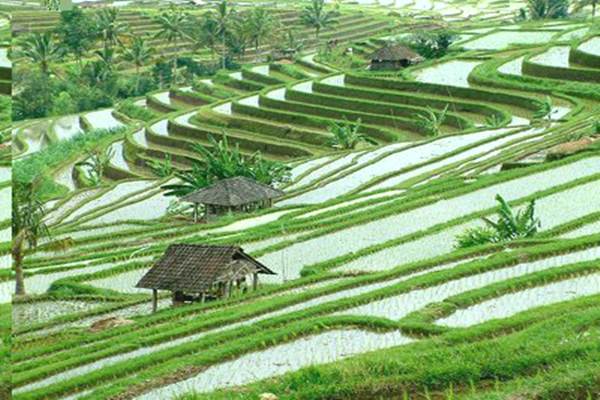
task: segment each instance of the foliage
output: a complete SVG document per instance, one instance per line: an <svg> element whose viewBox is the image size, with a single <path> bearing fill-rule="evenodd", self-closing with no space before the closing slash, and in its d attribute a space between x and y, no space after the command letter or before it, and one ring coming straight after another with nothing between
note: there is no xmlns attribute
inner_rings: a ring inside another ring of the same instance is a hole
<svg viewBox="0 0 600 400"><path fill-rule="evenodd" d="M433 108L427 107L425 113L418 114L417 117L418 118L417 123L421 128L425 132L432 137L436 137L440 135L441 131L441 127L445 121L449 106L450 105L446 105L444 109L440 112L436 112Z"/></svg>
<svg viewBox="0 0 600 400"><path fill-rule="evenodd" d="M190 22L189 14L172 5L169 10L161 14L156 20L160 26L159 31L153 36L156 38L160 38L166 40L169 44L175 48L172 62L173 72L172 74L174 83L177 81L177 59L180 52L178 48L178 43L188 36L186 32Z"/></svg>
<svg viewBox="0 0 600 400"><path fill-rule="evenodd" d="M49 114L53 107L55 87L52 81L50 81L44 73L40 71L33 71L27 75L25 83L17 94L13 98L13 120L21 120L27 118L35 118L44 117Z"/></svg>
<svg viewBox="0 0 600 400"><path fill-rule="evenodd" d="M362 120L359 118L354 124L346 120L340 123L333 121L328 128L328 130L333 136L330 141L330 145L336 149L347 150L355 149L360 143L366 143L375 145L378 143L366 135L359 132L361 127Z"/></svg>
<svg viewBox="0 0 600 400"><path fill-rule="evenodd" d="M482 218L487 226L470 229L457 237L457 248L466 248L491 243L501 243L519 239L532 237L536 235L541 224L539 219L535 215L535 201L531 201L525 208L515 213L511 206L498 194L495 199L500 203L498 210L498 220L494 221L488 218Z"/></svg>
<svg viewBox="0 0 600 400"><path fill-rule="evenodd" d="M203 25L207 30L206 34L210 35L210 39L215 47L219 44L221 51L221 65L222 69L226 69L226 64L228 45L228 36L230 35L232 27L237 16L237 12L233 6L230 6L229 0L223 0L216 4L215 8L206 14Z"/></svg>
<svg viewBox="0 0 600 400"><path fill-rule="evenodd" d="M172 216L184 216L188 214L189 214L193 207L192 205L188 204L184 204L180 202L177 200L172 200L169 204L166 211L167 215Z"/></svg>
<svg viewBox="0 0 600 400"><path fill-rule="evenodd" d="M152 69L152 73L153 79L157 82L159 87L163 88L170 85L173 81L173 71L172 66L168 63L163 61L159 61L154 64Z"/></svg>
<svg viewBox="0 0 600 400"><path fill-rule="evenodd" d="M553 105L552 98L548 96L541 102L539 107L535 112L533 115L534 119L539 120L546 119L546 118L550 120L553 109Z"/></svg>
<svg viewBox="0 0 600 400"><path fill-rule="evenodd" d="M74 55L76 59L80 62L83 56L92 46L98 34L96 27L92 18L78 7L75 7L71 10L60 12L60 21L55 31L60 42L67 51Z"/></svg>
<svg viewBox="0 0 600 400"><path fill-rule="evenodd" d="M427 59L435 59L443 57L448 53L448 49L455 39L456 37L453 32L446 30L437 30L435 31L423 31L410 36L407 40L408 45L420 55Z"/></svg>
<svg viewBox="0 0 600 400"><path fill-rule="evenodd" d="M87 175L85 177L92 186L97 186L101 183L104 176L104 171L108 166L115 153L113 148L109 146L102 150L93 148L86 151L87 155L87 159L75 165L82 167Z"/></svg>
<svg viewBox="0 0 600 400"><path fill-rule="evenodd" d="M567 0L527 0L527 5L530 19L544 19L549 18L553 19L566 17L568 15L569 1Z"/></svg>
<svg viewBox="0 0 600 400"><path fill-rule="evenodd" d="M494 129L502 126L503 120L500 116L496 114L493 114L486 117L485 123L486 127Z"/></svg>
<svg viewBox="0 0 600 400"><path fill-rule="evenodd" d="M57 185L48 176L52 169L57 167L65 162L65 160L72 158L107 139L114 138L121 134L122 129L117 129L113 130L95 130L79 134L67 140L52 143L48 146L37 152L32 154L25 159L15 160L13 164L13 184L24 184L36 180L37 184L36 189L40 198L44 199L58 192Z"/></svg>
<svg viewBox="0 0 600 400"><path fill-rule="evenodd" d="M49 236L48 229L44 222L45 212L43 204L38 197L35 187L35 178L29 182L23 182L17 181L13 183L12 200L12 235L13 239L12 248L12 255L14 263L16 287L15 291L16 295L25 295L24 275L22 266L25 255L25 248L34 249L37 247L40 237Z"/></svg>
<svg viewBox="0 0 600 400"><path fill-rule="evenodd" d="M147 122L156 118L159 115L147 107L140 107L134 104L134 102L130 100L126 100L118 105L117 111L125 115L130 118Z"/></svg>
<svg viewBox="0 0 600 400"><path fill-rule="evenodd" d="M298 38L298 34L293 28L288 28L285 33L284 40L278 43L277 47L279 51L286 55L295 55L301 52L304 48L305 44L305 40Z"/></svg>
<svg viewBox="0 0 600 400"><path fill-rule="evenodd" d="M47 33L34 33L26 37L22 43L23 52L23 56L28 59L32 63L38 65L43 74L49 74L50 63L58 61L62 58L63 51L60 46L56 45L50 33L46 32Z"/></svg>
<svg viewBox="0 0 600 400"><path fill-rule="evenodd" d="M197 61L190 57L179 57L177 61L178 68L185 67L188 80L192 81L197 76L203 76L201 77L211 76L217 73L219 66L214 64L201 62Z"/></svg>
<svg viewBox="0 0 600 400"><path fill-rule="evenodd" d="M123 37L129 34L129 31L127 25L119 21L118 18L119 12L117 8L102 8L96 15L96 28L99 36L103 43L104 49L110 49L117 45L121 45Z"/></svg>
<svg viewBox="0 0 600 400"><path fill-rule="evenodd" d="M140 91L139 90L140 74L140 69L148 63L152 57L154 52L154 49L148 46L143 38L139 36L136 36L130 46L124 49L123 58L126 61L134 65L135 66L137 83L136 84L136 92Z"/></svg>
<svg viewBox="0 0 600 400"><path fill-rule="evenodd" d="M170 154L166 154L164 160L165 161L153 160L149 160L149 166L155 175L162 178L167 177L173 175L174 171Z"/></svg>
<svg viewBox="0 0 600 400"><path fill-rule="evenodd" d="M265 7L256 7L251 10L249 15L246 20L247 30L248 30L250 39L254 46L256 59L258 59L259 53L259 49L265 40L273 35L278 25L277 22L271 13Z"/></svg>
<svg viewBox="0 0 600 400"><path fill-rule="evenodd" d="M218 141L213 137L209 136L210 148L198 143L193 146L193 150L200 156L203 162L194 162L191 171L176 172L176 176L180 179L181 183L163 186L167 191L166 195L180 197L207 186L219 180L241 176L247 177L268 185L289 181L289 167L279 162L265 160L258 151L249 157L244 157L241 153L238 146L230 147L227 136L223 134L223 139Z"/></svg>
<svg viewBox="0 0 600 400"><path fill-rule="evenodd" d="M325 0L312 0L310 4L303 9L301 16L301 20L305 25L314 29L316 38L318 39L321 31L338 22L337 20L338 14L336 11L329 11L325 10Z"/></svg>
<svg viewBox="0 0 600 400"><path fill-rule="evenodd" d="M61 91L58 95L54 101L52 107L51 115L57 115L72 114L77 112L76 105L71 95L65 91Z"/></svg>

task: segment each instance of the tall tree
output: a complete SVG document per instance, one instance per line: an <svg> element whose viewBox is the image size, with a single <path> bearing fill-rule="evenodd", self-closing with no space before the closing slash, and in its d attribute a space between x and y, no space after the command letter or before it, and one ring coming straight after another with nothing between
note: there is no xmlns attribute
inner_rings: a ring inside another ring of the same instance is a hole
<svg viewBox="0 0 600 400"><path fill-rule="evenodd" d="M220 34L218 25L215 19L210 16L211 15L206 15L201 22L198 30L196 30L195 38L194 38L196 46L201 47L208 47L211 51L214 60L220 41Z"/></svg>
<svg viewBox="0 0 600 400"><path fill-rule="evenodd" d="M226 68L227 40L227 36L234 21L236 14L235 8L230 7L228 0L222 0L208 16L209 19L212 20L217 34L220 39L221 49L221 64L222 68Z"/></svg>
<svg viewBox="0 0 600 400"><path fill-rule="evenodd" d="M135 67L136 73L136 94L139 90L140 74L140 69L144 66L151 60L154 50L147 45L143 37L136 36L133 41L131 45L124 50L123 59L128 62L132 63Z"/></svg>
<svg viewBox="0 0 600 400"><path fill-rule="evenodd" d="M183 39L187 37L187 33L186 33L190 19L188 14L172 6L168 11L160 15L157 19L157 21L160 25L160 29L154 37L166 40L169 44L175 47L174 57L172 61L173 75L173 81L176 82L177 72L177 62L180 51L177 44Z"/></svg>
<svg viewBox="0 0 600 400"><path fill-rule="evenodd" d="M312 0L311 4L303 9L301 17L302 22L306 25L313 28L315 31L315 36L318 40L321 31L326 28L337 22L338 13L331 10L325 10L325 0Z"/></svg>
<svg viewBox="0 0 600 400"><path fill-rule="evenodd" d="M30 60L32 63L37 64L44 75L48 75L49 73L51 63L61 59L63 53L62 48L54 42L51 33L34 33L25 39L22 45L24 57Z"/></svg>
<svg viewBox="0 0 600 400"><path fill-rule="evenodd" d="M226 38L227 52L231 55L236 55L241 58L245 55L247 49L252 42L251 32L251 28L247 20L242 18L234 18L230 26L230 28Z"/></svg>
<svg viewBox="0 0 600 400"><path fill-rule="evenodd" d="M97 35L96 29L90 16L77 7L70 10L61 12L59 25L56 29L56 33L63 47L74 55L77 61L81 65L82 56L91 48Z"/></svg>
<svg viewBox="0 0 600 400"><path fill-rule="evenodd" d="M44 222L45 211L43 203L37 198L33 183L21 183L17 181L13 183L12 206L12 257L14 262L15 278L16 283L15 292L16 295L26 295L24 279L23 264L26 250L36 248L40 239L41 238L50 234Z"/></svg>
<svg viewBox="0 0 600 400"><path fill-rule="evenodd" d="M121 38L129 33L128 25L118 21L118 17L119 11L115 8L104 8L96 15L96 28L103 43L104 49L112 49L114 46L122 44Z"/></svg>
<svg viewBox="0 0 600 400"><path fill-rule="evenodd" d="M271 36L275 32L273 32L277 25L277 21L269 11L262 7L257 7L252 10L247 18L248 31L255 50L255 57L258 61L259 49L264 40Z"/></svg>

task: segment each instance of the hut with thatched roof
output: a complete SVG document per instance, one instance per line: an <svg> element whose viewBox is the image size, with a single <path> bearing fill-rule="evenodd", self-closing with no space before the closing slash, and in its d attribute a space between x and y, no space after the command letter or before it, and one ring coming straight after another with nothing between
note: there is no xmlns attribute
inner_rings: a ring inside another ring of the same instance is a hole
<svg viewBox="0 0 600 400"><path fill-rule="evenodd" d="M203 205L205 209L204 218L209 219L213 216L235 211L251 211L260 208L271 207L273 199L283 196L284 192L246 177L235 177L216 182L212 185L180 198L183 202L189 202L194 204L194 220L198 221L198 206Z"/></svg>
<svg viewBox="0 0 600 400"><path fill-rule="evenodd" d="M157 309L157 294L159 290L163 290L172 292L173 305L177 305L187 302L229 297L234 289L241 290L256 290L258 283L258 274L275 275L270 269L244 252L241 247L233 246L223 246L180 244L169 245L165 253L143 277L136 286L138 288L151 289L153 294L153 311Z"/></svg>
<svg viewBox="0 0 600 400"><path fill-rule="evenodd" d="M370 67L371 70L393 70L407 67L414 64L424 61L424 58L419 55L408 47L402 45L390 43L370 55L371 62Z"/></svg>

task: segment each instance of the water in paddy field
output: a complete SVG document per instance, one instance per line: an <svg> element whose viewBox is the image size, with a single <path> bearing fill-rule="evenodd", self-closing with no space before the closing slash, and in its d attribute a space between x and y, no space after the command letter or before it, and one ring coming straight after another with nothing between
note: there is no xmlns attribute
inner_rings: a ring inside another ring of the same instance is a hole
<svg viewBox="0 0 600 400"><path fill-rule="evenodd" d="M600 56L600 37L594 37L590 39L581 44L578 49L583 52L595 55Z"/></svg>

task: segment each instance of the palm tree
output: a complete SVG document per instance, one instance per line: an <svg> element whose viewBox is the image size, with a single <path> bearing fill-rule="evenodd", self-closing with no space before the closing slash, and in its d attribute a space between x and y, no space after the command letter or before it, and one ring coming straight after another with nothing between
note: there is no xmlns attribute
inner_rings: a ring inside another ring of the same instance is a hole
<svg viewBox="0 0 600 400"><path fill-rule="evenodd" d="M236 14L235 8L229 6L228 0L222 0L217 6L215 10L206 17L213 21L215 31L220 39L222 51L221 58L221 65L224 70L226 66L227 37Z"/></svg>
<svg viewBox="0 0 600 400"><path fill-rule="evenodd" d="M175 47L174 57L172 61L173 63L173 82L177 81L176 77L177 71L177 60L179 56L178 42L187 37L186 31L189 21L189 14L188 14L173 7L157 18L157 21L161 26L160 30L156 33L155 38L160 38L166 40L171 45Z"/></svg>
<svg viewBox="0 0 600 400"><path fill-rule="evenodd" d="M102 40L104 44L104 49L109 49L117 45L122 44L121 37L128 34L129 32L127 25L118 21L118 10L115 8L107 8L100 11L96 18L96 24Z"/></svg>
<svg viewBox="0 0 600 400"><path fill-rule="evenodd" d="M124 60L131 63L135 66L136 74L136 88L135 90L137 94L139 89L140 75L140 69L149 62L152 57L154 51L155 50L147 46L146 42L143 37L136 36L133 41L133 43L129 47L125 49L123 56Z"/></svg>
<svg viewBox="0 0 600 400"><path fill-rule="evenodd" d="M45 215L45 210L43 204L37 197L32 183L23 184L16 181L14 183L12 197L12 257L14 262L15 278L16 283L15 294L19 296L26 294L24 280L23 263L26 248L31 249L35 249L40 239L45 236L49 236L49 232L43 220Z"/></svg>
<svg viewBox="0 0 600 400"><path fill-rule="evenodd" d="M359 118L355 123L351 123L345 119L343 123L332 122L328 129L333 136L330 142L331 146L338 149L347 150L355 149L358 144L362 142L376 145L378 143L364 134L360 133L361 119Z"/></svg>
<svg viewBox="0 0 600 400"><path fill-rule="evenodd" d="M50 33L35 33L26 38L22 45L23 49L23 55L33 63L38 64L42 72L48 76L50 63L60 60L63 52L61 47L55 44Z"/></svg>
<svg viewBox="0 0 600 400"><path fill-rule="evenodd" d="M276 21L271 13L266 9L262 7L258 7L253 9L248 17L247 21L250 38L253 43L255 51L255 61L258 61L259 49L263 41L268 37L273 34L273 31L276 26Z"/></svg>
<svg viewBox="0 0 600 400"><path fill-rule="evenodd" d="M114 53L114 49L110 48L104 48L100 50L97 50L95 53L98 57L101 65L105 68L108 73L112 72L113 67Z"/></svg>
<svg viewBox="0 0 600 400"><path fill-rule="evenodd" d="M318 40L321 30L337 22L336 18L338 14L334 11L327 11L324 9L325 5L325 0L312 0L312 3L303 10L301 17L302 22L306 25L315 29L315 36Z"/></svg>
<svg viewBox="0 0 600 400"><path fill-rule="evenodd" d="M241 18L234 18L230 26L226 42L228 51L230 56L236 55L240 58L244 56L249 45L249 44L253 43L251 27L248 21Z"/></svg>
<svg viewBox="0 0 600 400"><path fill-rule="evenodd" d="M199 48L206 47L210 48L212 55L213 60L217 52L217 48L219 44L220 40L219 28L216 20L209 15L205 15L201 22L200 27L196 32L197 32L195 39L195 46Z"/></svg>

